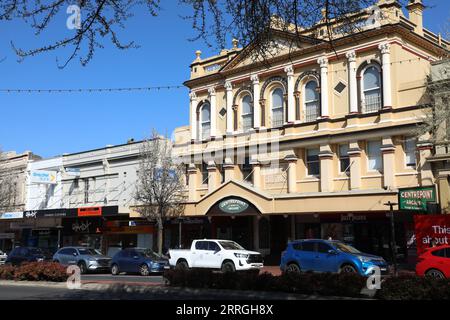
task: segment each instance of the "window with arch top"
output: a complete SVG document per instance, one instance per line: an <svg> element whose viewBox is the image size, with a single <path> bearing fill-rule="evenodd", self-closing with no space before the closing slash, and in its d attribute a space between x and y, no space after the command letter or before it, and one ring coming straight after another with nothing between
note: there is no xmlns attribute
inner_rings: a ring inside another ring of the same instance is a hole
<svg viewBox="0 0 450 320"><path fill-rule="evenodd" d="M272 123L272 127L278 127L283 125L284 123L284 108L283 103L284 105L283 91L281 88L277 88L272 92L271 99Z"/></svg>
<svg viewBox="0 0 450 320"><path fill-rule="evenodd" d="M309 80L305 85L305 91L304 89L305 94L304 99L305 121L308 122L315 121L320 115L320 108L318 88L318 83L314 80Z"/></svg>
<svg viewBox="0 0 450 320"><path fill-rule="evenodd" d="M211 119L210 104L207 102L201 106L200 113L200 128L201 132L200 135L203 140L207 139L210 137Z"/></svg>
<svg viewBox="0 0 450 320"><path fill-rule="evenodd" d="M381 79L380 70L378 66L372 64L367 66L363 71L362 76L362 112L373 112L377 111L381 109L382 102L381 87Z"/></svg>
<svg viewBox="0 0 450 320"><path fill-rule="evenodd" d="M241 114L242 120L242 128L244 132L248 131L249 129L253 128L253 109L251 96L247 94L242 99L242 116Z"/></svg>

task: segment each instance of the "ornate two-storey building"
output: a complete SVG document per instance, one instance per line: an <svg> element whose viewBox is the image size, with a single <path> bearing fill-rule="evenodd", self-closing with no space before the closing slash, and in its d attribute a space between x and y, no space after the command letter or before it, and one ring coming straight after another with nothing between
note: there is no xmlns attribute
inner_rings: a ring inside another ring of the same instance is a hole
<svg viewBox="0 0 450 320"><path fill-rule="evenodd" d="M262 63L252 58L253 44L240 49L234 40L232 48L212 57L202 59L200 51L191 65L191 77L185 84L190 90L190 125L175 129L175 152L184 159L186 166L186 191L188 195L184 215L199 223L184 224L183 243L197 237L226 238L236 240L244 246L265 253L268 263L278 261L288 239L299 238L330 238L343 240L364 251L380 254L388 258L391 236L387 202L397 202L398 188L434 185L435 181L427 159L431 152L430 146L414 136L416 125L423 115L426 81L432 63L448 55L449 42L422 27L423 4L420 0L411 1L407 7L409 14L406 18L398 1L380 0L377 5L382 15L378 25L366 25L359 33L340 36L337 22L333 30L335 38L332 45L327 40L326 24L320 22L312 28L301 32L301 41L293 49L291 40L294 35L287 32L273 30L273 39L278 45L277 54ZM406 242L413 234L412 215L395 210L396 235L400 254L407 256ZM370 12L360 12L361 22L369 18Z"/></svg>

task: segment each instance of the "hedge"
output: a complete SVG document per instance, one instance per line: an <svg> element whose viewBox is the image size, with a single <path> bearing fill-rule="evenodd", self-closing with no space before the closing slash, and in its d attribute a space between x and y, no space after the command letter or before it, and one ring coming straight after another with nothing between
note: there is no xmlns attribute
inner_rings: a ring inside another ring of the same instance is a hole
<svg viewBox="0 0 450 320"><path fill-rule="evenodd" d="M377 291L375 297L379 299L388 300L450 300L450 279L434 279L425 277L411 276L403 275L405 276L393 277L387 278L381 285L381 289Z"/></svg>
<svg viewBox="0 0 450 320"><path fill-rule="evenodd" d="M66 272L66 268L62 266L58 263L50 262L32 262L28 263L24 263L19 266L15 266L7 265L0 266L0 279L3 280L30 281L39 281L62 282L66 281L69 276Z"/></svg>

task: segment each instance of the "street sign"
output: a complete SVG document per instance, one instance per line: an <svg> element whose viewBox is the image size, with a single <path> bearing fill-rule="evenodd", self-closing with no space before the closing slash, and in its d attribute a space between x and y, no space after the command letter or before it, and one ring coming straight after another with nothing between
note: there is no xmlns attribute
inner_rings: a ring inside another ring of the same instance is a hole
<svg viewBox="0 0 450 320"><path fill-rule="evenodd" d="M23 217L23 212L6 212L2 214L0 214L0 219L22 219Z"/></svg>
<svg viewBox="0 0 450 320"><path fill-rule="evenodd" d="M250 205L246 202L238 199L235 199L231 198L233 199L228 199L221 202L220 201L219 207L223 212L230 213L240 213L246 210L249 206Z"/></svg>
<svg viewBox="0 0 450 320"><path fill-rule="evenodd" d="M435 186L427 187L405 188L399 189L399 210L427 211L427 202L436 202L436 197Z"/></svg>
<svg viewBox="0 0 450 320"><path fill-rule="evenodd" d="M57 182L57 173L56 171L52 171L34 170L36 171L31 171L30 178L31 183L44 184L56 184Z"/></svg>

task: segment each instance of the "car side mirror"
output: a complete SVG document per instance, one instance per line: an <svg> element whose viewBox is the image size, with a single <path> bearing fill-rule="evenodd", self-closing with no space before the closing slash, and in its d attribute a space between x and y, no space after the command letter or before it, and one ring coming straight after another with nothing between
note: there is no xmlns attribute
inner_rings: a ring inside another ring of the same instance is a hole
<svg viewBox="0 0 450 320"><path fill-rule="evenodd" d="M75 251L73 254L73 256L77 256L78 255Z"/></svg>

